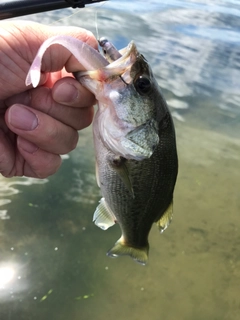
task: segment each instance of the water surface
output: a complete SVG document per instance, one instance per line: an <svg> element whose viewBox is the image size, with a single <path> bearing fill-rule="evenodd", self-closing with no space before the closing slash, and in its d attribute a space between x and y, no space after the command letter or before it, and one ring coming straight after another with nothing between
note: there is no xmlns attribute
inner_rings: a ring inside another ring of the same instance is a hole
<svg viewBox="0 0 240 320"><path fill-rule="evenodd" d="M240 312L240 255L239 250L240 240L239 225L240 199L239 195L240 185L240 102L239 89L240 67L240 3L234 0L222 1L176 1L149 1L148 9L143 1L109 1L106 5L98 7L98 31L100 36L106 36L120 48L133 39L152 67L171 109L176 128L180 168L175 194L173 223L161 236L154 225L150 235L150 256L148 265L144 268L126 257L111 259L104 255L120 236L118 225L105 232L97 228L92 222L92 215L101 196L95 180L93 150L91 128L81 131L78 148L69 155L56 175L45 180L38 180L25 178L0 179L0 319L12 320L43 319L71 320L106 319L161 319L170 320L174 319L195 320L218 319L236 320ZM68 18L75 10L63 10L27 17L32 20L55 25L75 25L87 28L95 33L95 8L89 7Z"/></svg>

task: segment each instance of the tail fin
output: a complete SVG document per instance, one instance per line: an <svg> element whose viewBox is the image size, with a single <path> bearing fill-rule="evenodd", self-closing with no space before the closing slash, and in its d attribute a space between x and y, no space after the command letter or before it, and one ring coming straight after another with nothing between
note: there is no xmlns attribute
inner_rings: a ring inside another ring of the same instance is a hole
<svg viewBox="0 0 240 320"><path fill-rule="evenodd" d="M116 257L124 255L128 255L139 263L143 265L146 265L148 258L149 245L148 244L144 247L140 248L137 248L131 247L126 244L122 241L122 238L121 238L115 243L114 247L107 252L107 255L111 257Z"/></svg>

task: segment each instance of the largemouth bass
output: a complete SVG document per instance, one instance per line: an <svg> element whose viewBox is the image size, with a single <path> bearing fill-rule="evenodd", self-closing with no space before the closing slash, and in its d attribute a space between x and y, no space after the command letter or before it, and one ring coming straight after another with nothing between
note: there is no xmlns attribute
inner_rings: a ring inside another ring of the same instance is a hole
<svg viewBox="0 0 240 320"><path fill-rule="evenodd" d="M105 230L117 222L121 228L122 236L108 252L109 256L129 255L141 264L147 264L149 248L148 236L153 223L155 222L161 232L166 229L172 218L172 211L173 195L178 169L178 164L175 134L172 118L157 82L147 61L138 51L134 43L130 43L126 48L119 51L106 39L99 41L105 53L104 59L98 52L79 40L68 37L60 36L47 40L42 46L29 72L26 83L36 86L40 76L42 56L49 45L56 43L63 45L70 50L87 70L83 72L75 72L75 77L96 96L98 107L93 124L94 141L96 154L96 177L103 196L94 214L93 219L96 225ZM76 46L80 54L76 53Z"/></svg>

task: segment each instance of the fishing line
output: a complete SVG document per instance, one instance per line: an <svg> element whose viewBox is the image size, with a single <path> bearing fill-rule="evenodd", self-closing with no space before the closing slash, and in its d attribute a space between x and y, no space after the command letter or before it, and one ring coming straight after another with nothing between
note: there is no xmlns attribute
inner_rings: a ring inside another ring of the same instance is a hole
<svg viewBox="0 0 240 320"><path fill-rule="evenodd" d="M103 3L96 3L96 6L94 12L94 18L96 34L96 38L97 40L101 39L99 37L98 18L98 15L100 7L101 7L107 3L105 2L101 2ZM61 22L74 16L82 12L82 9L78 8L76 8L73 13L67 16L61 18L52 22L49 24L47 25L53 25L57 23ZM84 11L84 12L89 11L92 9L94 8L89 8L91 7L87 8L85 6ZM79 27L81 27L80 25Z"/></svg>
<svg viewBox="0 0 240 320"><path fill-rule="evenodd" d="M96 7L95 14L95 24L96 34L96 38L99 42L100 36L99 38L98 23L98 12L100 8L101 7L107 3L105 2L101 2L103 3L98 3L98 7Z"/></svg>
<svg viewBox="0 0 240 320"><path fill-rule="evenodd" d="M69 18L79 13L80 11L79 7L78 9L74 9L74 13L73 13L69 15L54 21L49 24L50 25L52 25L56 23L61 22L61 21Z"/></svg>
<svg viewBox="0 0 240 320"><path fill-rule="evenodd" d="M78 14L83 12L83 8L75 8L73 13L67 16L61 18L50 23L49 25L53 25L54 24L62 21L66 19L68 19ZM88 14L90 10L94 8L88 7L84 7L84 12L88 11ZM79 27L81 27L80 25Z"/></svg>
<svg viewBox="0 0 240 320"><path fill-rule="evenodd" d="M96 10L95 13L95 23L96 35L96 39L99 40L100 38L99 39L98 25L98 10Z"/></svg>

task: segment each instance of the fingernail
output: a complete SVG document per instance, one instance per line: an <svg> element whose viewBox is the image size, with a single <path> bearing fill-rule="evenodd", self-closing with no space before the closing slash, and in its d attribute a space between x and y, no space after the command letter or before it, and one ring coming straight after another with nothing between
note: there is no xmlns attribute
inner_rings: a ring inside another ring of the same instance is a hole
<svg viewBox="0 0 240 320"><path fill-rule="evenodd" d="M73 101L77 99L79 92L75 86L71 84L67 83L62 83L55 89L54 94L54 98L57 102L62 103L68 103Z"/></svg>
<svg viewBox="0 0 240 320"><path fill-rule="evenodd" d="M33 130L37 127L38 123L38 120L35 114L28 109L23 106L19 105L14 105L10 108L9 113L9 121L11 125L18 129L29 131Z"/></svg>
<svg viewBox="0 0 240 320"><path fill-rule="evenodd" d="M18 137L18 147L29 153L31 153L31 154L37 151L38 149L38 147L34 144L31 142L24 139L20 137Z"/></svg>

